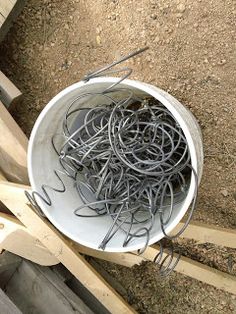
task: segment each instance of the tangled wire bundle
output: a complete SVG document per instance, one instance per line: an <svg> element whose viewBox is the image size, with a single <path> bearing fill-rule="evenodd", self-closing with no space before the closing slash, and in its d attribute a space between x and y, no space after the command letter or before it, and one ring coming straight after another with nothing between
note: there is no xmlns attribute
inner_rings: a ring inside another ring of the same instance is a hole
<svg viewBox="0 0 236 314"><path fill-rule="evenodd" d="M63 125L63 132L66 140L58 152L60 162L67 174L75 180L75 185L80 197L84 204L75 210L75 215L82 217L97 217L107 215L111 217L111 227L105 232L105 236L99 247L103 250L118 230L123 230L124 234L123 246L127 245L133 238L142 237L146 238L144 250L148 244L151 232L155 219L159 219L163 234L168 237L165 230L172 217L174 206L183 200L188 190L188 182L191 175L191 165L187 142L180 127L170 112L157 101L152 98L148 98L144 100L134 97L133 93L121 100L115 99L112 94L117 93L117 89L103 94L95 95L113 101L108 105L73 109L75 102L71 105L65 117ZM74 130L69 121L72 116L77 113L83 121L80 126ZM92 212L88 214L87 208ZM126 93L130 90L122 90Z"/></svg>
<svg viewBox="0 0 236 314"><path fill-rule="evenodd" d="M152 97L140 98L133 90L123 87L119 84L133 72L130 68L112 69L116 65L148 49L144 47L86 76L83 81L108 74L122 72L126 73L123 77L100 92L81 93L69 104L59 133L54 135L52 139L52 144L57 154L63 170L53 170L62 185L62 189L43 184L41 193L34 191L30 194L26 191L26 195L31 203L39 213L43 214L37 200L39 199L49 206L53 205L48 190L62 193L66 191L66 187L60 175L62 173L72 178L83 204L74 210L75 215L81 217L96 217L109 216L111 220L110 228L104 231L104 237L99 246L100 249L105 249L110 240L119 232L119 236L123 235L123 246L127 246L135 238L144 238L144 245L140 253L144 251L149 243L150 236L154 225L158 221L164 237L171 240L179 236L186 228L192 216L195 206L197 195L197 174L192 167L188 144L181 128L176 120L172 115L162 104ZM175 206L184 200L188 192L192 175L195 180L195 190L191 208L184 225L174 236L167 235L166 229L174 217ZM167 275L172 271L179 260L179 256L175 259L172 243L165 256L162 242L159 241L160 251L154 260L160 267L160 274ZM63 138L63 145L57 147L55 139L59 136Z"/></svg>

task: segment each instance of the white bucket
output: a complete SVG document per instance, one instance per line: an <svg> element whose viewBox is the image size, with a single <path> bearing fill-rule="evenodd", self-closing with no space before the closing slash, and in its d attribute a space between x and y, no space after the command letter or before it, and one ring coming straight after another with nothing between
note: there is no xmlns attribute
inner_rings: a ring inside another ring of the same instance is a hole
<svg viewBox="0 0 236 314"><path fill-rule="evenodd" d="M29 179L33 190L37 191L43 195L41 187L43 183L56 188L60 188L60 183L54 173L54 169L61 169L58 158L51 144L51 139L53 135L61 130L62 120L69 105L79 94L90 92L100 92L118 80L117 78L102 78L91 79L89 82L79 82L72 85L63 90L51 100L41 113L35 124L29 141L28 162ZM78 194L74 186L74 182L66 176L62 176L66 189L66 193L59 193L51 190L48 192L52 202L51 206L46 205L43 201L37 199L39 205L46 216L60 231L73 240L83 245L97 250L99 246L111 224L111 218L105 216L93 218L76 217L73 211L82 204ZM189 110L188 110L172 96L160 89L148 84L137 81L129 80L124 80L120 86L134 90L137 95L144 96L151 95L162 103L172 114L176 119L184 132L190 151L192 167L194 168L198 176L198 185L200 182L203 165L203 149L201 132L196 120ZM196 185L194 176L192 175L188 192L186 198L180 203L175 205L173 211L172 216L166 228L167 234L176 227L188 209L193 199ZM132 239L126 247L123 247L124 235L123 231L118 231L112 239L107 244L105 251L116 252L121 252L137 250L144 246L146 241L145 237L136 238ZM157 218L150 233L149 245L155 243L164 237L160 227L160 220Z"/></svg>

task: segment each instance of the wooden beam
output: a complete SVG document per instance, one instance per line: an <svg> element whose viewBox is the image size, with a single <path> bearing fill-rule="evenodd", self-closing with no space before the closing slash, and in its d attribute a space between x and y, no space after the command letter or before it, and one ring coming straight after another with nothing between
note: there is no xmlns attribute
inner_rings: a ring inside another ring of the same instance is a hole
<svg viewBox="0 0 236 314"><path fill-rule="evenodd" d="M12 214L2 202L0 200L0 212L9 214L13 215ZM6 181L6 179L0 171L0 180L2 180Z"/></svg>
<svg viewBox="0 0 236 314"><path fill-rule="evenodd" d="M0 248L4 249L11 252L40 265L51 266L59 263L58 259L38 240L28 232L27 228L14 216L8 215L9 214L0 213ZM141 263L143 260L143 258L132 254L120 253L119 254L115 253L104 252L88 248L69 240L68 240L75 249L82 254L88 255L128 267L132 267L133 265Z"/></svg>
<svg viewBox="0 0 236 314"><path fill-rule="evenodd" d="M175 271L200 281L206 283L215 287L236 295L236 277L220 271L190 259L186 257L181 257L181 258L175 269ZM153 261L155 257L159 252L158 248L152 247L148 247L142 256L147 260Z"/></svg>
<svg viewBox="0 0 236 314"><path fill-rule="evenodd" d="M10 314L22 314L22 313L16 306L8 297L2 290L1 288L0 290L0 305L1 313Z"/></svg>
<svg viewBox="0 0 236 314"><path fill-rule="evenodd" d="M181 236L181 237L191 239L195 239L197 242L202 243L207 243L207 242L222 246L230 247L232 248L236 248L236 230L224 228L222 228L215 226L204 224L200 222L192 221ZM183 226L183 222L179 223L178 228Z"/></svg>
<svg viewBox="0 0 236 314"><path fill-rule="evenodd" d="M2 173L0 173L0 180L6 181L6 180Z"/></svg>
<svg viewBox="0 0 236 314"><path fill-rule="evenodd" d="M3 24L5 20L4 16L0 13L0 29Z"/></svg>
<svg viewBox="0 0 236 314"><path fill-rule="evenodd" d="M10 281L7 285L6 290L8 295L11 299L20 309L24 314L32 313L51 314L55 313L62 314L94 314L82 301L78 296L73 293L65 283L61 281L55 273L49 267L41 267L23 260L17 271L14 274Z"/></svg>
<svg viewBox="0 0 236 314"><path fill-rule="evenodd" d="M23 132L12 117L4 106L0 100L0 168L5 177L9 180L15 182L27 184L28 183L27 164L27 148L28 142L27 138Z"/></svg>
<svg viewBox="0 0 236 314"><path fill-rule="evenodd" d="M81 245L74 242L70 242L76 250L83 254L97 258L111 262L128 267L131 267L136 264L140 264L143 260L144 259L140 256L134 255L135 254L123 253L119 253L105 252L92 249Z"/></svg>
<svg viewBox="0 0 236 314"><path fill-rule="evenodd" d="M13 22L20 13L23 8L25 4L26 0L3 0L1 1L0 2L0 15L2 16L4 20L2 24L0 22L0 42L1 42L11 26Z"/></svg>
<svg viewBox="0 0 236 314"><path fill-rule="evenodd" d="M28 233L27 229L21 224L19 220L12 216L6 214L0 213L0 248L4 249L10 252L20 256L38 264L44 266L49 266L54 265L59 263L58 259L44 246L42 245L40 241Z"/></svg>
<svg viewBox="0 0 236 314"><path fill-rule="evenodd" d="M5 287L10 280L11 278L18 268L22 261L22 259L18 256L6 251L4 251L4 252L0 254L0 288L5 288ZM1 314L2 312L0 310L0 312Z"/></svg>
<svg viewBox="0 0 236 314"><path fill-rule="evenodd" d="M27 226L28 230L32 235L36 232L35 236L51 251L52 251L57 258L75 275L73 271L73 266L69 261L69 266L65 255L66 252L71 259L79 251L85 254L113 262L119 264L130 267L143 261L153 261L159 251L155 246L149 247L146 250L143 254L138 256L135 252L118 254L119 253L106 253L81 246L64 239L62 235L51 226L49 222L44 221L47 225L44 233L41 224L37 225L37 221L32 221L34 220L33 216L29 214L29 211L38 217L38 219L43 220L33 212L25 203L25 199L23 193L23 189L28 189L30 187L9 183L0 182L0 198L6 206L8 206L17 217ZM236 294L236 277L230 275L185 257L182 257L175 269L178 272L211 285L228 292ZM57 240L57 236L60 237L61 241ZM73 248L73 252L69 251ZM163 257L166 256L165 252Z"/></svg>
<svg viewBox="0 0 236 314"><path fill-rule="evenodd" d="M6 19L10 13L13 8L15 3L14 3L10 0L3 0L5 1L1 1L0 6L0 12L5 18ZM16 2L16 1L17 0L13 1Z"/></svg>
<svg viewBox="0 0 236 314"><path fill-rule="evenodd" d="M15 102L20 98L22 94L21 91L7 78L0 70L0 99L7 109L10 109L10 105L14 105Z"/></svg>
<svg viewBox="0 0 236 314"><path fill-rule="evenodd" d="M0 199L27 228L27 230L45 246L49 249L49 250L77 279L81 281L84 286L112 313L135 313L134 309L129 306L118 294L113 288L108 285L105 281L92 267L78 252L64 236L45 219L41 217L29 207L26 203L25 195L23 193L23 189L28 187L22 187L16 184L0 181Z"/></svg>

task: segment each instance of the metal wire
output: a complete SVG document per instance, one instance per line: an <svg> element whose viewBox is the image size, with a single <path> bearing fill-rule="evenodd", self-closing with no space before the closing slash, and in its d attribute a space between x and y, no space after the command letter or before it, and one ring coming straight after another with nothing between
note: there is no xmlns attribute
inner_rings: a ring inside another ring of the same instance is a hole
<svg viewBox="0 0 236 314"><path fill-rule="evenodd" d="M143 48L111 64L85 76L85 81L98 76L125 71L126 73L121 79L100 92L94 92L79 94L69 105L63 120L60 135L55 135L52 139L52 144L58 156L63 171L54 171L62 187L54 188L47 185L42 185L42 194L35 191L31 195L26 191L28 199L38 212L42 213L37 198L51 206L52 202L47 190L52 190L63 193L67 188L58 173L66 175L74 180L76 189L83 204L74 210L74 214L79 217L89 217L110 216L111 224L108 230L104 230L104 237L100 244L99 248L104 250L116 233L120 232L124 235L123 246L127 246L134 238L144 238L145 246L139 251L140 255L148 245L154 225L158 219L163 235L169 239L175 239L185 230L192 216L195 206L197 194L197 175L192 167L188 144L181 128L170 112L160 103L152 97L141 97L130 89L122 87L121 83L133 70L126 68L119 70L110 69L129 58L147 50ZM185 198L188 192L191 176L195 179L195 189L194 198L188 218L183 228L174 236L167 235L166 228L172 219L175 209ZM154 261L160 264L160 274L165 275L170 273L176 265L179 259L174 260L173 248L169 248L169 253L164 257L161 241L160 244L160 252ZM62 136L64 143L59 147L55 146L55 136ZM80 126L75 128L73 121L80 117ZM99 105L94 107L95 100Z"/></svg>

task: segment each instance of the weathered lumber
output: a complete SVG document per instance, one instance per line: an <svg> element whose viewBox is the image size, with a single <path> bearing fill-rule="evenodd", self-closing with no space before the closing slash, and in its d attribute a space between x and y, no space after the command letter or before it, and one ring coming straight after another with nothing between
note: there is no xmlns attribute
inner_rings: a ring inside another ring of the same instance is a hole
<svg viewBox="0 0 236 314"><path fill-rule="evenodd" d="M20 183L28 184L27 163L27 150L28 140L26 136L4 106L0 100L0 168L3 174L8 180Z"/></svg>
<svg viewBox="0 0 236 314"><path fill-rule="evenodd" d="M130 267L135 264L139 264L143 261L153 261L155 257L159 252L158 248L154 247L148 247L142 255L138 256L135 252L127 253L105 253L77 245L66 239L47 221L38 216L25 202L25 197L23 193L23 189L29 189L29 187L2 181L0 183L0 199L21 221L27 227L27 231L40 240L78 279L87 284L87 288L104 304L108 307L112 306L107 298L100 295L100 292L111 293L108 288L95 277L95 273L84 259L77 252L81 252L88 255L107 260ZM214 286L225 291L236 294L236 277L230 275L197 262L183 256L174 270L180 273ZM79 265L85 272L78 272ZM101 289L98 293L97 288ZM96 281L96 287L93 286ZM92 278L94 278L94 283Z"/></svg>
<svg viewBox="0 0 236 314"><path fill-rule="evenodd" d="M9 30L13 22L17 17L19 15L25 4L26 0L4 0L0 1L0 42L2 41Z"/></svg>
<svg viewBox="0 0 236 314"><path fill-rule="evenodd" d="M18 101L22 94L20 90L5 76L3 72L0 71L0 100L5 106L8 109Z"/></svg>
<svg viewBox="0 0 236 314"><path fill-rule="evenodd" d="M50 314L54 313L63 314L92 314L93 312L83 303L81 299L68 288L65 283L61 281L55 273L54 273L47 267L38 266L32 263L23 260L17 272L16 271L7 285L6 292L8 295L23 313L39 313Z"/></svg>
<svg viewBox="0 0 236 314"><path fill-rule="evenodd" d="M59 263L58 259L44 246L42 245L40 241L31 235L27 230L20 222L20 221L13 216L8 215L0 212L0 249L4 249L20 256L27 259L40 265L48 266L54 265Z"/></svg>
<svg viewBox="0 0 236 314"><path fill-rule="evenodd" d="M45 219L41 217L28 206L25 202L25 197L23 190L28 189L28 187L2 181L0 183L0 199L13 213L27 228L28 231L35 237L69 270L111 313L135 313L134 309L129 306L112 287L109 286L106 282L79 253L63 235Z"/></svg>
<svg viewBox="0 0 236 314"><path fill-rule="evenodd" d="M8 297L2 290L1 288L0 290L0 309L1 313L8 314L22 314L22 313L16 306Z"/></svg>

